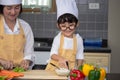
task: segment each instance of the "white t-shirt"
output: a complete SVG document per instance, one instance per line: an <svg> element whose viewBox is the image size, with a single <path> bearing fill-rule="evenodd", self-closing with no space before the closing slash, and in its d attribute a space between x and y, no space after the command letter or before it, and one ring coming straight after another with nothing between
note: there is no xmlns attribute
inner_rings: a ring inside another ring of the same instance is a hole
<svg viewBox="0 0 120 80"><path fill-rule="evenodd" d="M16 22L15 26L13 31L11 31L11 30L5 22L5 19L4 22L4 29L6 34L19 34L20 30L19 28L20 28L18 21L19 20L24 32L26 39L26 41L24 49L24 59L27 59L33 61L34 64L34 58L35 54L34 56L34 50L33 46L34 44L34 40L33 33L29 24L23 20L21 19L17 19Z"/></svg>
<svg viewBox="0 0 120 80"><path fill-rule="evenodd" d="M84 55L83 52L84 48L83 45L83 41L80 35L78 34L76 34L77 42L77 48L76 59L84 59ZM52 46L50 53L50 57L52 54L58 54L58 50L60 46L60 40L61 32L54 38ZM73 47L73 39L71 38L64 37L64 46L63 44L64 49L72 49Z"/></svg>

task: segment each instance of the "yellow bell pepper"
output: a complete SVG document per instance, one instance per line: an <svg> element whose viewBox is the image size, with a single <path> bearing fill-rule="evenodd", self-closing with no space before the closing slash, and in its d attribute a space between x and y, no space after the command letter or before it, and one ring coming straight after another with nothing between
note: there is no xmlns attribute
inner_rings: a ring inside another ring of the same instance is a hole
<svg viewBox="0 0 120 80"><path fill-rule="evenodd" d="M85 76L88 76L90 70L94 70L94 66L89 64L83 64L83 66L82 71Z"/></svg>
<svg viewBox="0 0 120 80"><path fill-rule="evenodd" d="M104 80L106 76L106 70L104 68L100 68L100 76L99 80Z"/></svg>

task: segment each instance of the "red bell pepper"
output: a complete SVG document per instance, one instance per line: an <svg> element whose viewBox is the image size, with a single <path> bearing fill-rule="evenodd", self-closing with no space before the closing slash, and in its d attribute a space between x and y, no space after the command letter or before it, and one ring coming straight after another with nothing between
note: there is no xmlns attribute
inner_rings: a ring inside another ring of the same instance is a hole
<svg viewBox="0 0 120 80"><path fill-rule="evenodd" d="M84 80L85 78L85 76L80 70L74 69L70 71L70 79L73 80Z"/></svg>

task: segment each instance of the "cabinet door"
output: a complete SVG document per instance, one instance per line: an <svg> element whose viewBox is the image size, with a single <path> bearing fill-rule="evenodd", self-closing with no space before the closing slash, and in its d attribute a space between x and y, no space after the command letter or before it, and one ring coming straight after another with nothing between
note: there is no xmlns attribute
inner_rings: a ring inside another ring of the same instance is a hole
<svg viewBox="0 0 120 80"><path fill-rule="evenodd" d="M48 60L50 56L50 52L48 51L49 52L45 51L36 51L35 54L35 64L40 65L46 65L47 64L47 60Z"/></svg>
<svg viewBox="0 0 120 80"><path fill-rule="evenodd" d="M107 72L110 72L110 54L108 53L85 53L85 58L84 63L88 63L100 66L101 67L102 67L106 68Z"/></svg>

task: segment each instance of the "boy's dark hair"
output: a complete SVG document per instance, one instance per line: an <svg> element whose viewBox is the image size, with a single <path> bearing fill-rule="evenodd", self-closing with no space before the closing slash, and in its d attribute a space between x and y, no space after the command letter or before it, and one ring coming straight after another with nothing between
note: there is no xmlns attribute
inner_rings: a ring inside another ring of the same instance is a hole
<svg viewBox="0 0 120 80"><path fill-rule="evenodd" d="M75 22L77 24L78 23L78 19L73 15L69 13L64 13L66 14L61 15L58 19L57 21L58 25L62 23L69 22L70 23Z"/></svg>
<svg viewBox="0 0 120 80"><path fill-rule="evenodd" d="M3 9L5 6L4 5L0 5L0 14L3 14ZM20 11L20 15L22 12L22 4L20 4L21 8Z"/></svg>

